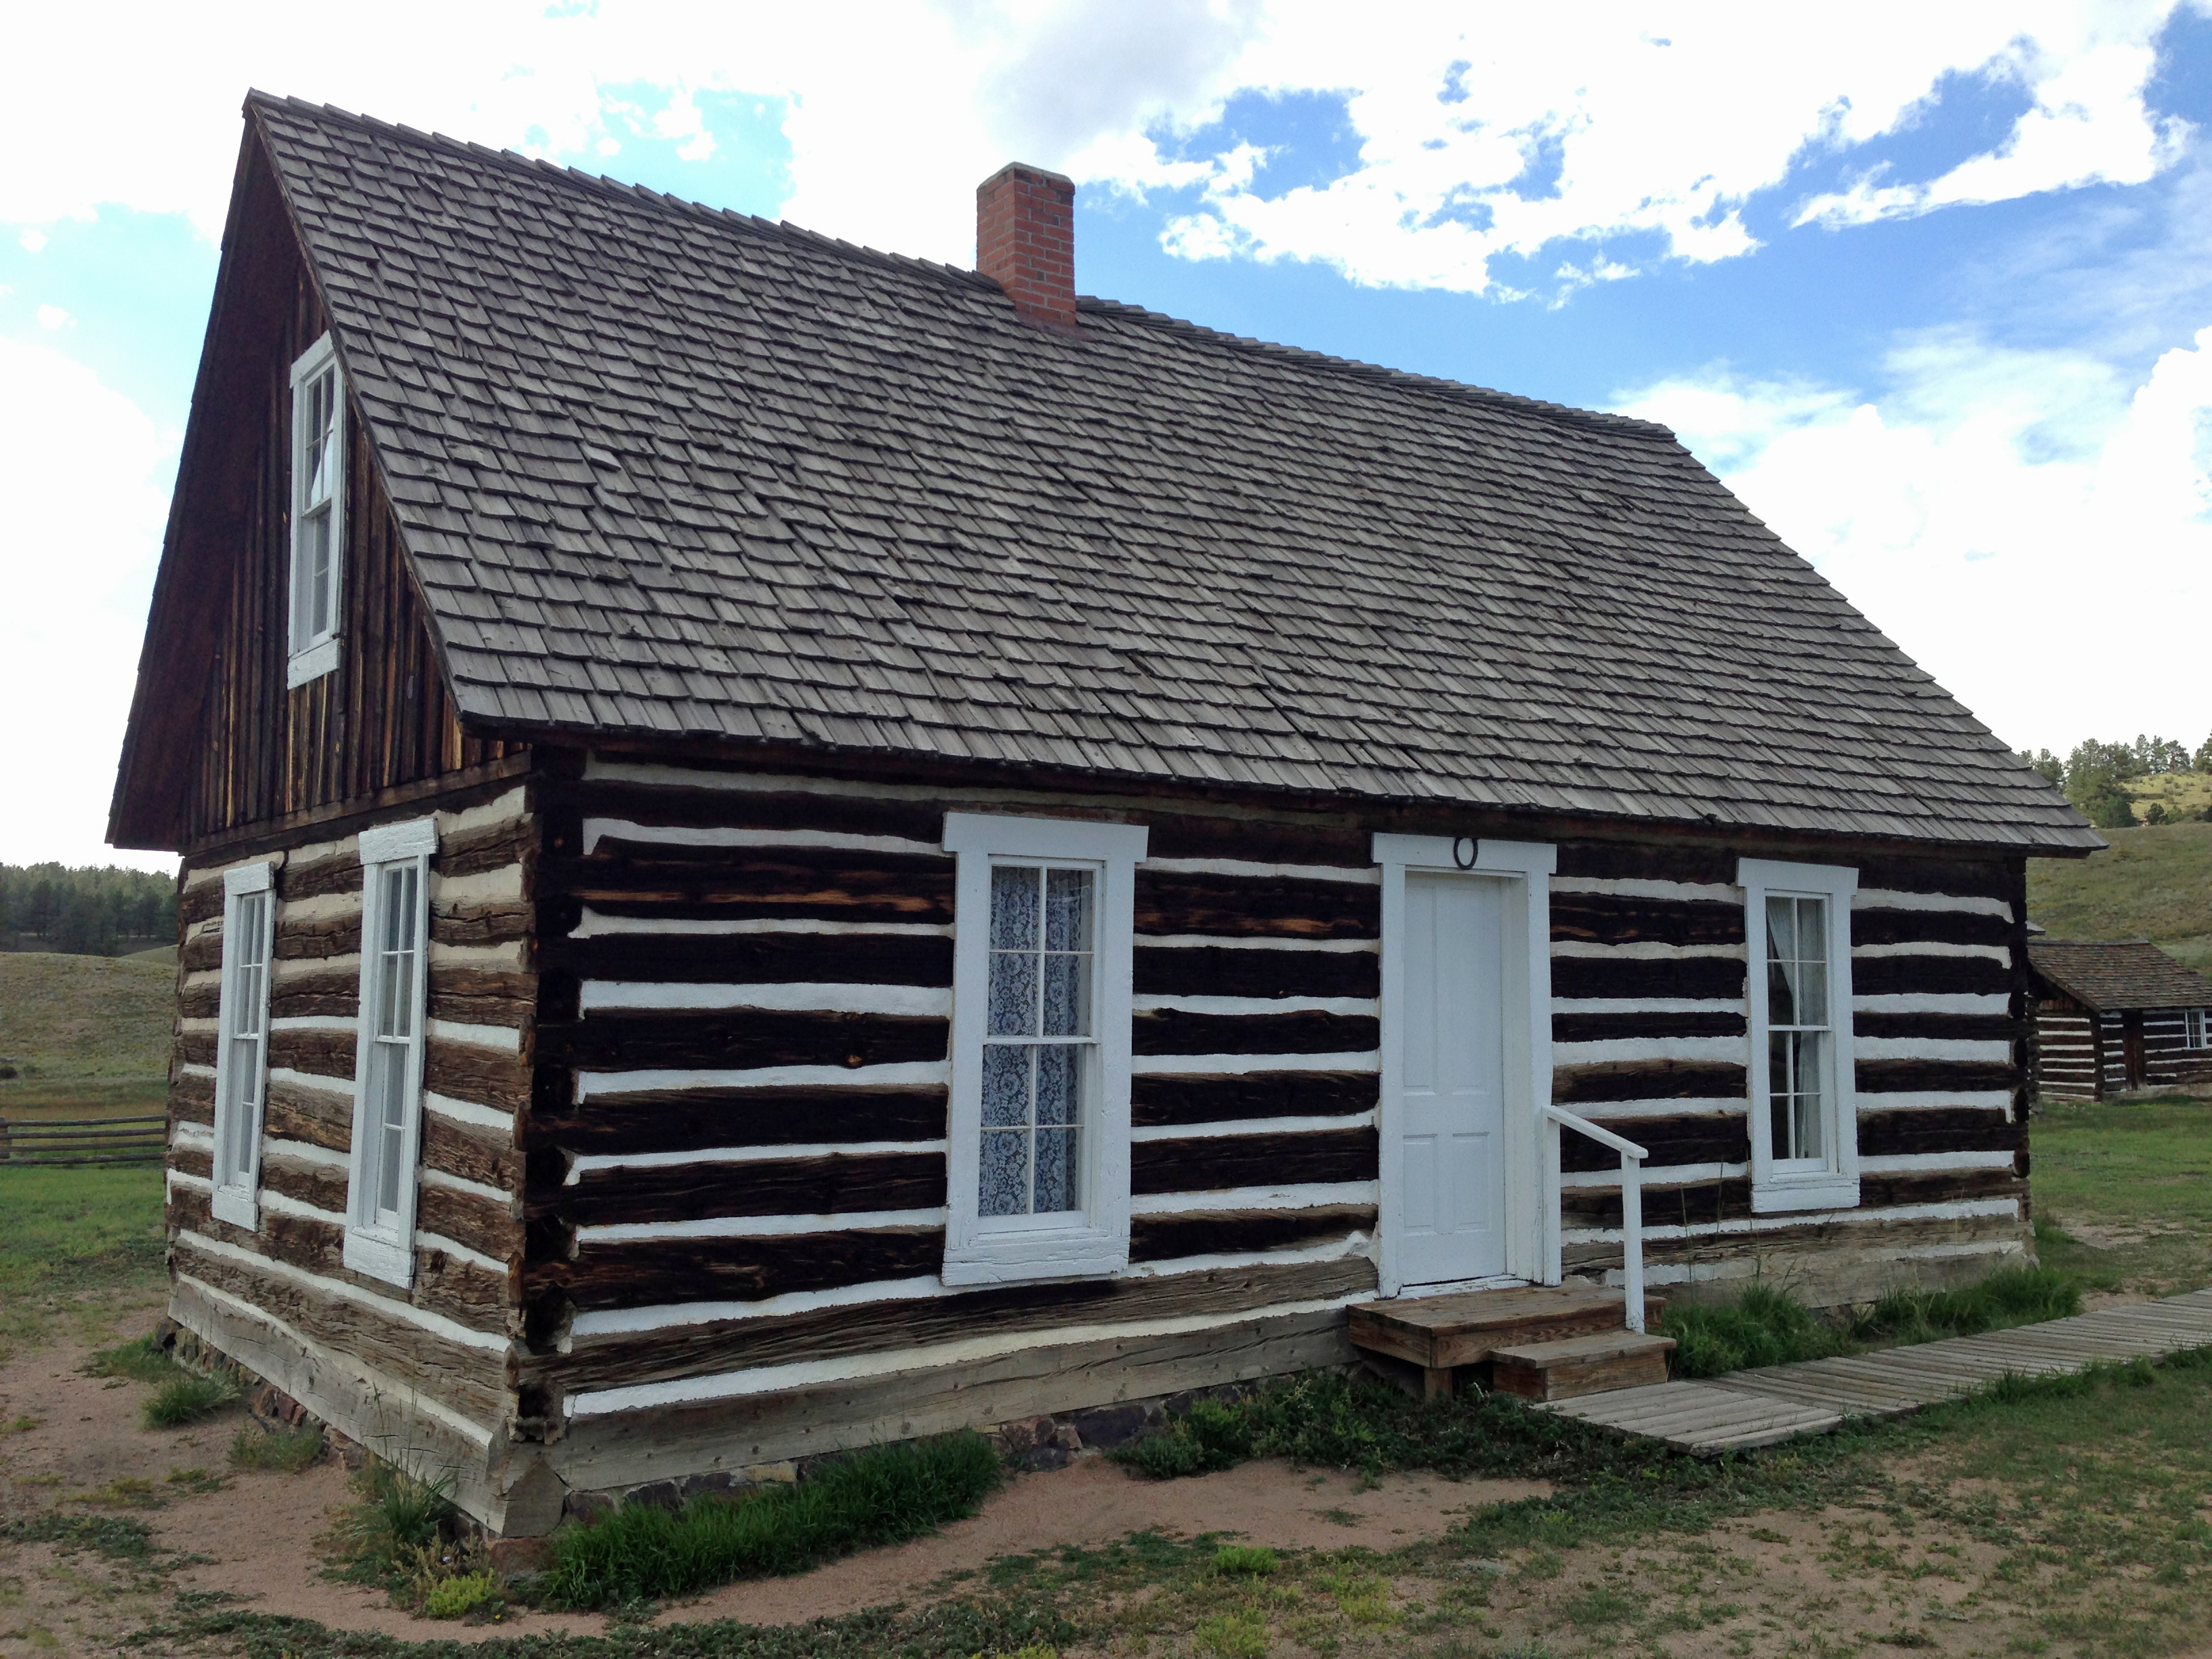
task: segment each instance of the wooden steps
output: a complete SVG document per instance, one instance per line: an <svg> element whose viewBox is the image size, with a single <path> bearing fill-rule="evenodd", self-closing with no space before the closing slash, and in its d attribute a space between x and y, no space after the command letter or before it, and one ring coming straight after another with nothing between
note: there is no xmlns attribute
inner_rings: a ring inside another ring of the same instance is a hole
<svg viewBox="0 0 2212 1659"><path fill-rule="evenodd" d="M1356 1304L1349 1310L1350 1340L1359 1349L1407 1362L1421 1369L1426 1395L1449 1395L1461 1367L1490 1364L1499 1349L1522 1350L1588 1337L1626 1336L1623 1291L1587 1285L1512 1286L1429 1297L1408 1296ZM1662 1298L1650 1297L1646 1305L1647 1322L1656 1323L1664 1305ZM1664 1349L1658 1352L1659 1380L1664 1380ZM1566 1399L1565 1393L1529 1396Z"/></svg>
<svg viewBox="0 0 2212 1659"><path fill-rule="evenodd" d="M1673 1338L1620 1329L1597 1334L1495 1348L1491 1352L1494 1389L1532 1401L1551 1401L1615 1390L1666 1383L1668 1377L1668 1356L1677 1345Z"/></svg>

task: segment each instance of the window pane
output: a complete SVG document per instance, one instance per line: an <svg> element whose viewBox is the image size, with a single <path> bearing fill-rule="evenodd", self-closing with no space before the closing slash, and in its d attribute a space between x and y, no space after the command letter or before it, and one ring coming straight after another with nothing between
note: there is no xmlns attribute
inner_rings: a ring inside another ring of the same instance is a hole
<svg viewBox="0 0 2212 1659"><path fill-rule="evenodd" d="M303 507L314 506L330 499L335 474L334 374L327 369L302 388L302 458L301 501Z"/></svg>
<svg viewBox="0 0 2212 1659"><path fill-rule="evenodd" d="M1770 960L1767 968L1768 992L1768 1020L1771 1025L1784 1026L1797 1024L1797 1004L1790 965L1784 963Z"/></svg>
<svg viewBox="0 0 2212 1659"><path fill-rule="evenodd" d="M1091 948L1091 915L1094 878L1091 871L1056 869L1047 872L1045 948L1048 950L1089 951Z"/></svg>
<svg viewBox="0 0 2212 1659"><path fill-rule="evenodd" d="M333 630L331 519L327 507L303 520L302 529L307 605L304 634L308 638Z"/></svg>
<svg viewBox="0 0 2212 1659"><path fill-rule="evenodd" d="M404 1159L407 1046L402 1044L380 1042L374 1045L377 1067L376 1103L379 1125L377 1206L380 1214L398 1212Z"/></svg>
<svg viewBox="0 0 2212 1659"><path fill-rule="evenodd" d="M1092 957L1087 954L1051 954L1044 957L1044 992L1043 1034L1048 1036L1088 1036L1091 1030L1091 973Z"/></svg>
<svg viewBox="0 0 2212 1659"><path fill-rule="evenodd" d="M1793 1023L1805 1026L1823 1027L1829 1024L1826 969L1825 962L1808 961L1800 963L1795 970L1797 991L1797 1014Z"/></svg>
<svg viewBox="0 0 2212 1659"><path fill-rule="evenodd" d="M986 1127L1026 1126L1030 1121L1030 1091L1031 1066L1036 1050L1026 1044L986 1044L983 1050L982 1121Z"/></svg>
<svg viewBox="0 0 2212 1659"><path fill-rule="evenodd" d="M1040 1125L1073 1125L1080 1121L1080 1088L1085 1049L1073 1045L1051 1045L1038 1048L1036 1121Z"/></svg>
<svg viewBox="0 0 2212 1659"><path fill-rule="evenodd" d="M982 1135L978 1205L979 1214L987 1217L1026 1213L1028 1191L1027 1166L1028 1133L1019 1130L988 1131Z"/></svg>
<svg viewBox="0 0 2212 1659"><path fill-rule="evenodd" d="M1796 932L1794 908L1790 899L1771 896L1766 902L1767 933L1767 955L1770 962L1789 961L1795 958Z"/></svg>
<svg viewBox="0 0 2212 1659"><path fill-rule="evenodd" d="M991 946L995 950L1036 950L1039 946L1039 882L1042 872L1037 866L995 866L992 872Z"/></svg>
<svg viewBox="0 0 2212 1659"><path fill-rule="evenodd" d="M1036 1133L1035 1213L1048 1213L1079 1208L1078 1199L1079 1182L1077 1158L1079 1132L1073 1129L1041 1129Z"/></svg>
<svg viewBox="0 0 2212 1659"><path fill-rule="evenodd" d="M1799 960L1806 962L1825 962L1826 952L1825 916L1826 902L1815 898L1796 899L1796 946L1795 953Z"/></svg>
<svg viewBox="0 0 2212 1659"><path fill-rule="evenodd" d="M993 951L988 1012L988 1034L994 1036L1036 1035L1037 1030L1038 980L1039 955L1032 951Z"/></svg>

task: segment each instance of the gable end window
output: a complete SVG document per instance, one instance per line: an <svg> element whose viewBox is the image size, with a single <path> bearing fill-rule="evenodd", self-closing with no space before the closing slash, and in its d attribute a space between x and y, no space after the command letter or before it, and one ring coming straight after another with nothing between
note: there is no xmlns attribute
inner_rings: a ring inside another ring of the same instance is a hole
<svg viewBox="0 0 2212 1659"><path fill-rule="evenodd" d="M250 1230L258 1227L258 1172L266 1063L268 978L273 907L272 866L264 862L225 872L214 1134L212 1212L216 1218Z"/></svg>
<svg viewBox="0 0 2212 1659"><path fill-rule="evenodd" d="M1129 1096L1133 866L1144 856L1148 831L1126 824L948 813L944 843L957 863L945 1283L982 1284L1109 1274L1127 1267L1129 1234Z"/></svg>
<svg viewBox="0 0 2212 1659"><path fill-rule="evenodd" d="M288 687L296 687L331 672L337 665L341 590L343 573L345 448L343 386L331 338L326 332L295 363L291 376L291 479Z"/></svg>
<svg viewBox="0 0 2212 1659"><path fill-rule="evenodd" d="M426 818L365 830L359 840L364 884L359 1023L345 1264L355 1270L403 1285L411 1283L424 1053L428 861L437 844L434 821Z"/></svg>
<svg viewBox="0 0 2212 1659"><path fill-rule="evenodd" d="M1751 1050L1750 1123L1753 1212L1763 1213L1853 1207L1860 1202L1853 1051L1850 905L1858 884L1855 869L1743 859L1737 877L1745 890Z"/></svg>

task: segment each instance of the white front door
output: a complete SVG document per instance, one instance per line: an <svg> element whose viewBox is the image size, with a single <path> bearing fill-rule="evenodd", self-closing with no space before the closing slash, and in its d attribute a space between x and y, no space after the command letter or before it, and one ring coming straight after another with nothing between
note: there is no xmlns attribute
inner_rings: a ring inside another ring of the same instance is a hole
<svg viewBox="0 0 2212 1659"><path fill-rule="evenodd" d="M1401 1137L1399 1279L1408 1285L1498 1276L1505 1273L1504 1108L1504 881L1480 877L1409 874L1406 877L1403 945L1404 1017L1397 1125Z"/></svg>

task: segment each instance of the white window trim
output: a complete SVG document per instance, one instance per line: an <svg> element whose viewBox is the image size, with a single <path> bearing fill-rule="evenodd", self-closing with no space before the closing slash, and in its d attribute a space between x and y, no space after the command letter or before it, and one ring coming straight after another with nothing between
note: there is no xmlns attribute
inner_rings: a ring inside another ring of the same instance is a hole
<svg viewBox="0 0 2212 1659"><path fill-rule="evenodd" d="M1409 872L1478 875L1518 884L1520 902L1505 904L1504 953L1508 969L1504 1002L1506 1273L1513 1277L1547 1283L1559 1283L1561 1273L1556 1212L1557 1182L1539 1180L1540 1109L1551 1102L1553 1087L1549 880L1556 870L1557 848L1548 843L1379 833L1373 837L1372 855L1382 869L1379 1291L1387 1297L1401 1291L1402 1148L1397 1122L1403 1070L1406 878Z"/></svg>
<svg viewBox="0 0 2212 1659"><path fill-rule="evenodd" d="M211 1211L216 1219L252 1231L258 1229L258 1192L262 1118L266 1088L270 951L274 923L273 863L261 863L230 869L224 873L224 910L217 1024ZM262 916L262 971L257 1024L262 1035L252 1123L247 1139L248 1158L240 1180L227 1182L224 1159L230 1138L234 1058L230 1037L236 1006L239 958L234 946L242 937L238 922L241 899L255 894L269 895Z"/></svg>
<svg viewBox="0 0 2212 1659"><path fill-rule="evenodd" d="M420 1182L419 1152L422 1106L422 1074L428 1041L426 1016L429 950L429 859L438 846L435 820L426 817L366 830L358 839L363 876L362 939L352 1140L349 1161L348 1221L343 1259L349 1268L403 1287L411 1285L414 1261L412 1244ZM403 1158L397 1225L385 1226L376 1223L372 1173L367 1166L366 1150L370 1143L370 1056L380 1015L374 945L382 917L382 876L393 866L412 862L418 865L416 935L420 954L413 988L412 1030L417 1034L409 1060L402 1137Z"/></svg>
<svg viewBox="0 0 2212 1659"><path fill-rule="evenodd" d="M956 855L955 982L951 1038L946 1241L942 1279L947 1285L1017 1283L1119 1273L1128 1263L1130 1216L1130 1079L1134 866L1146 856L1149 832L1144 826L949 811L945 823L944 848ZM1100 1079L1093 1118L1081 1145L1087 1206L1060 1225L1024 1216L1017 1225L995 1225L978 1214L982 1059L987 1024L991 872L994 859L1060 860L1092 864L1099 872L1097 902L1097 1049Z"/></svg>
<svg viewBox="0 0 2212 1659"><path fill-rule="evenodd" d="M344 566L347 459L346 402L343 369L336 364L333 337L326 331L297 359L291 370L289 534L285 617L288 648L287 687L292 690L334 671L339 659L339 617L343 616ZM327 367L332 371L334 445L339 470L333 482L330 519L333 561L331 628L317 631L304 642L292 635L297 588L301 579L301 499L304 482L303 452L304 434L300 419L301 387Z"/></svg>
<svg viewBox="0 0 2212 1659"><path fill-rule="evenodd" d="M1745 889L1748 1012L1747 1048L1753 1212L1759 1214L1856 1207L1860 1201L1852 1014L1850 905L1859 883L1856 868L1744 858L1739 864L1737 882ZM1823 897L1829 901L1827 936L1832 1084L1828 1129L1833 1155L1826 1170L1778 1170L1774 1166L1766 1042L1768 1024L1765 904L1768 896Z"/></svg>

